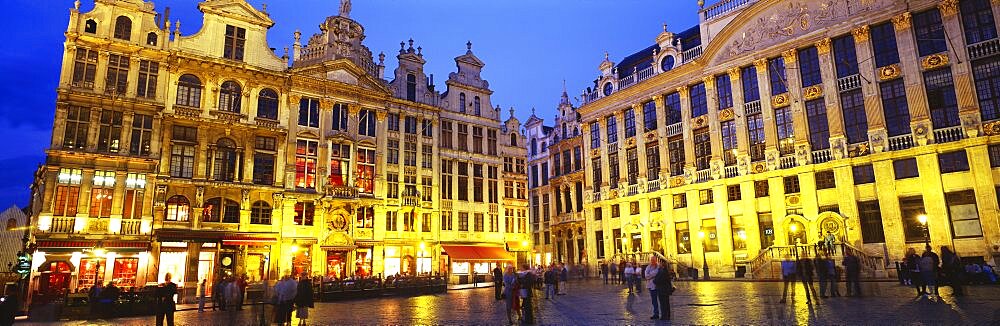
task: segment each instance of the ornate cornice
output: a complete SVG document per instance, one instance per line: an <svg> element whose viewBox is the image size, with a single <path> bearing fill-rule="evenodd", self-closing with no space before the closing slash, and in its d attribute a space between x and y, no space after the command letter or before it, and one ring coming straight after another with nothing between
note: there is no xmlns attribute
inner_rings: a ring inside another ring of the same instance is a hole
<svg viewBox="0 0 1000 326"><path fill-rule="evenodd" d="M735 67L727 69L727 74L728 74L731 81L735 81L740 79L741 71L739 67Z"/></svg>
<svg viewBox="0 0 1000 326"><path fill-rule="evenodd" d="M797 60L797 50L795 49L788 49L790 50L783 51L781 54L784 59L785 66L793 64L798 61Z"/></svg>

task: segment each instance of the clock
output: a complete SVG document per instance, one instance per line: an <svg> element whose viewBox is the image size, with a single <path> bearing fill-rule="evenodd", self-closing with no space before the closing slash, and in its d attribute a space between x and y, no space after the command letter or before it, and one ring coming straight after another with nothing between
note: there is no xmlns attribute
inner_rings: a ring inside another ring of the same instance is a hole
<svg viewBox="0 0 1000 326"><path fill-rule="evenodd" d="M224 267L230 267L232 263L232 258L228 256L222 258L221 262Z"/></svg>
<svg viewBox="0 0 1000 326"><path fill-rule="evenodd" d="M338 215L333 219L332 224L332 226L334 230L339 230L341 231L346 230L347 225L347 221L344 215Z"/></svg>

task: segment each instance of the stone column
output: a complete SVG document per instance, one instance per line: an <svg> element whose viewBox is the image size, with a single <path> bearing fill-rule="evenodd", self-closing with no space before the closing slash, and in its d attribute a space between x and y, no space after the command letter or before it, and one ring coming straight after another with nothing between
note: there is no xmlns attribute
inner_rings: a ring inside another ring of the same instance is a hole
<svg viewBox="0 0 1000 326"><path fill-rule="evenodd" d="M760 95L760 99L762 122L764 127L765 141L766 146L765 155L766 158L777 158L778 154L777 145L777 137L776 128L774 124L774 113L772 107L772 100L770 85L770 80L768 70L768 60L764 57L753 62L757 73L758 83L758 90Z"/></svg>
<svg viewBox="0 0 1000 326"><path fill-rule="evenodd" d="M625 142L624 121L624 111L618 111L614 113L616 121L617 137L617 142L615 145L618 149L617 153L618 165L618 170L619 180L615 181L620 185L623 184L627 184L627 158Z"/></svg>
<svg viewBox="0 0 1000 326"><path fill-rule="evenodd" d="M119 153L125 155L126 155L130 152L131 142L132 127L134 119L135 113L132 111L128 111L123 113L123 119L121 129L119 145Z"/></svg>
<svg viewBox="0 0 1000 326"><path fill-rule="evenodd" d="M741 67L734 67L727 70L732 87L733 109L734 122L737 141L737 146L736 148L738 152L736 156L746 155L748 152L749 144L748 131L746 123L746 117L744 96L741 79Z"/></svg>
<svg viewBox="0 0 1000 326"><path fill-rule="evenodd" d="M656 112L660 122L657 129L660 171L663 171L669 167L668 152L667 147L668 145L666 128L668 124L666 108L665 107L665 97L662 95L657 95L652 98L656 107ZM659 180L664 183L669 176L669 172L665 175L661 173ZM661 189L665 188L667 186L663 185Z"/></svg>
<svg viewBox="0 0 1000 326"><path fill-rule="evenodd" d="M707 127L709 128L711 157L710 158L710 166L712 178L717 179L722 178L722 169L723 165L722 156L723 155L719 114L723 108L720 108L717 99L718 91L714 75L709 75L702 78L706 88L707 110Z"/></svg>
<svg viewBox="0 0 1000 326"><path fill-rule="evenodd" d="M948 42L953 80L957 98L961 124L970 138L979 135L979 127L981 119L979 105L975 91L975 85L971 71L972 60L964 60L960 58L969 58L966 47L962 41L963 29L959 14L958 1L943 1L938 5L942 18L942 22L947 34L952 40Z"/></svg>
<svg viewBox="0 0 1000 326"><path fill-rule="evenodd" d="M129 69L127 75L127 81L130 81L126 88L126 92L125 96L129 98L135 98L137 93L137 86L139 70L140 62L140 58L136 56L131 56L129 59Z"/></svg>
<svg viewBox="0 0 1000 326"><path fill-rule="evenodd" d="M911 129L914 135L914 140L920 145L926 145L931 126L929 111L920 65L920 60L917 56L917 44L911 28L911 12L905 12L892 18L892 22L895 28L901 68L905 81L905 86L910 117ZM923 130L922 134L917 130Z"/></svg>
<svg viewBox="0 0 1000 326"><path fill-rule="evenodd" d="M806 112L804 110L806 97L804 96L801 78L800 74L801 70L798 66L797 49L790 49L782 52L786 69L785 70L786 85L793 124L793 130L796 148L803 145L808 147L809 137L809 128L807 124ZM789 69L789 67L795 67L795 69ZM797 101L791 99L799 99Z"/></svg>

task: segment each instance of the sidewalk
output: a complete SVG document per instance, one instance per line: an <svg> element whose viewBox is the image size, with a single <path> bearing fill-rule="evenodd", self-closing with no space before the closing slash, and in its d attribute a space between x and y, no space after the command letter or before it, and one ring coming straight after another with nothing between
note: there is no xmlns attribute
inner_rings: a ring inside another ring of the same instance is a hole
<svg viewBox="0 0 1000 326"><path fill-rule="evenodd" d="M462 290L478 288L493 288L493 282L479 282L481 283L460 284L448 285L448 290Z"/></svg>

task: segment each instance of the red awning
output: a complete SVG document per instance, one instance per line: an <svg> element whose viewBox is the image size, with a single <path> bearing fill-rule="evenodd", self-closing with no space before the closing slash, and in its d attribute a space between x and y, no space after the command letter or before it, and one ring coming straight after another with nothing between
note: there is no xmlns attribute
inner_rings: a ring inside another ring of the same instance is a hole
<svg viewBox="0 0 1000 326"><path fill-rule="evenodd" d="M38 241L38 248L43 249L90 249L95 247L99 241L95 240L67 241L46 240ZM101 243L104 248L111 250L140 250L147 249L150 244L148 242L134 241L109 241Z"/></svg>
<svg viewBox="0 0 1000 326"><path fill-rule="evenodd" d="M505 248L497 246L475 246L453 245L442 245L442 247L453 260L476 261L486 261L509 260L513 260L507 253Z"/></svg>
<svg viewBox="0 0 1000 326"><path fill-rule="evenodd" d="M264 245L276 243L276 238L272 236L251 235L247 234L235 234L223 236L222 241L222 245Z"/></svg>

